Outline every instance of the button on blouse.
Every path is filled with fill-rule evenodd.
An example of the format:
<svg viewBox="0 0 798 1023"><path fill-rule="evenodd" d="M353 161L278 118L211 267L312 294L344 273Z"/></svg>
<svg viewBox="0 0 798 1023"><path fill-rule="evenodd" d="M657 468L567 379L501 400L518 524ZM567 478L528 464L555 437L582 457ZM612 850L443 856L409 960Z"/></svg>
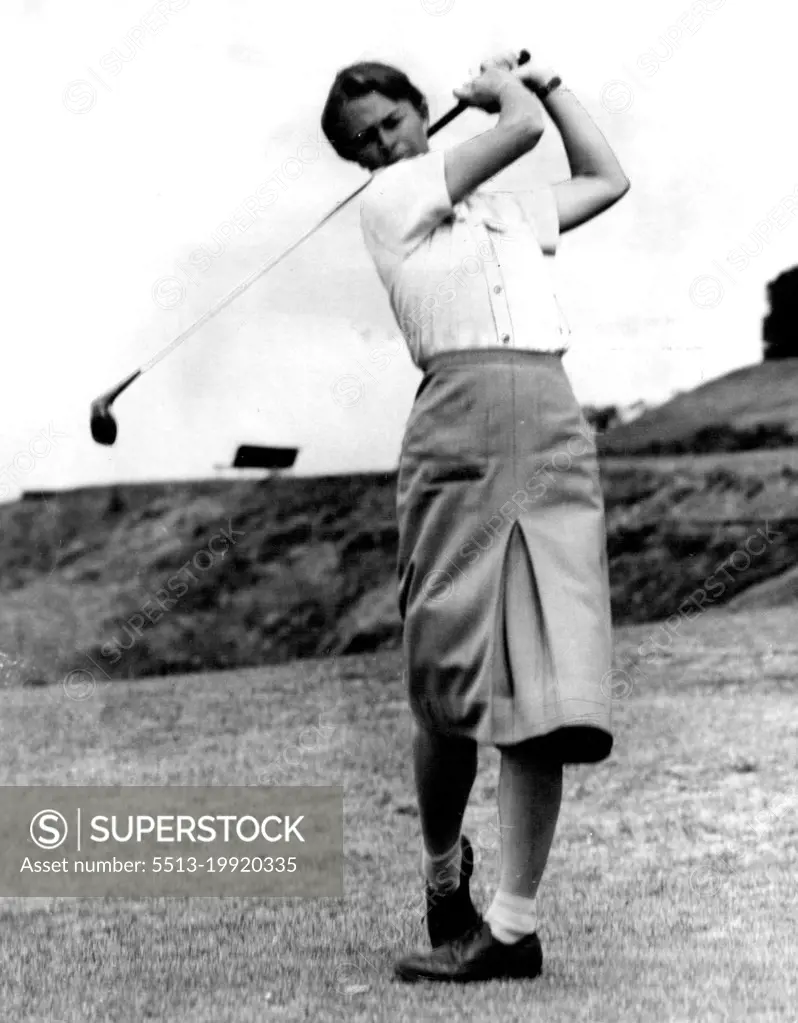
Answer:
<svg viewBox="0 0 798 1023"><path fill-rule="evenodd" d="M512 193L478 189L456 206L451 203L444 177L444 153L436 150L376 171L361 201L361 224L366 245L388 294L396 320L407 341L413 361L422 369L429 357L440 352L473 348L508 347L542 352L565 352L570 332L555 296L550 267L560 232L555 197L550 187Z"/></svg>

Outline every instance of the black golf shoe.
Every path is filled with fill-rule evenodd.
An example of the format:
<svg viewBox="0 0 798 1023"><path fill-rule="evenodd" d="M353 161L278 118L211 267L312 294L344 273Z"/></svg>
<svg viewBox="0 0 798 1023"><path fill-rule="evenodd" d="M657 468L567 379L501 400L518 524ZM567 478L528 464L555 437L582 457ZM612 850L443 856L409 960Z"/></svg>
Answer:
<svg viewBox="0 0 798 1023"><path fill-rule="evenodd" d="M412 954L399 960L394 968L398 979L411 982L421 980L457 982L484 981L495 979L536 978L542 971L542 949L536 932L513 944L504 944L494 937L487 922L481 921L459 937L429 952Z"/></svg>
<svg viewBox="0 0 798 1023"><path fill-rule="evenodd" d="M480 917L471 900L469 884L474 868L474 856L472 847L467 837L461 835L461 855L460 882L458 888L449 893L437 890L425 883L427 929L432 947L436 948L459 936L480 922Z"/></svg>

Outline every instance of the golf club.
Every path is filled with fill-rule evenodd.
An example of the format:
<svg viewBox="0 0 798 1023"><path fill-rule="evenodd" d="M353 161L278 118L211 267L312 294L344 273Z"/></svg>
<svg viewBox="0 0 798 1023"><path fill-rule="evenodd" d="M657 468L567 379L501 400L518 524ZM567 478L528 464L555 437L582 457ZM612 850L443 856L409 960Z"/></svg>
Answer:
<svg viewBox="0 0 798 1023"><path fill-rule="evenodd" d="M238 297L262 276L286 258L333 217L368 186L370 178L347 197L335 205L332 210L281 253L268 261L235 287L215 305L149 360L114 387L91 402L90 417L90 429L94 441L103 445L114 445L118 430L116 421L111 410L114 400L137 379L152 368L193 334L209 320ZM427 133L430 137L446 126L468 108L468 104L460 100L455 106L432 125ZM519 53L518 66L530 61L529 51L523 50Z"/></svg>

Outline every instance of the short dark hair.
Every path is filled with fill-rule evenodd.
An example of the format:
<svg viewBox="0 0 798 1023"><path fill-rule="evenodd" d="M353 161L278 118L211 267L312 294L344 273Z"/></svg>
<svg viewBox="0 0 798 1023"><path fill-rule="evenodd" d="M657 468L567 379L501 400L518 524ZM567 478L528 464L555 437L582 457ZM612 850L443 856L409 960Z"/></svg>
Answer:
<svg viewBox="0 0 798 1023"><path fill-rule="evenodd" d="M359 98L375 91L395 101L406 100L412 104L422 117L428 116L428 105L425 97L403 72L392 66L376 62L361 62L346 67L337 74L327 98L321 118L321 128L339 156L348 160L357 160L349 145L349 137L346 131L346 105L349 100Z"/></svg>

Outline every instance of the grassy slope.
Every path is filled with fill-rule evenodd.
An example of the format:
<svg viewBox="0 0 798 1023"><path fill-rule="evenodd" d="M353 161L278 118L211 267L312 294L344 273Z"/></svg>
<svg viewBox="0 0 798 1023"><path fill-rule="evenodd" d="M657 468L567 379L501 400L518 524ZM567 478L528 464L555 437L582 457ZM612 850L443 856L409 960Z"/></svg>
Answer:
<svg viewBox="0 0 798 1023"><path fill-rule="evenodd" d="M337 726L324 746L308 751L291 770L293 784L343 784L345 791L345 900L0 900L0 1004L7 1023L140 1023L261 1023L266 1020L370 1023L464 1019L476 1023L717 1023L732 1020L760 1023L794 1020L798 988L795 960L798 807L795 703L798 654L793 612L784 608L756 615L708 613L684 627L657 659L641 663L636 685L615 707L615 751L604 764L567 769L563 809L539 904L546 973L537 981L448 988L397 985L389 977L394 956L422 941L418 841L408 749L409 725L397 652L218 674L116 683L82 702L69 701L60 688L7 690L0 722L0 784L259 784L288 750L324 708ZM485 907L497 878L494 820L497 762L493 750L484 754L466 825L479 853L474 897ZM615 653L620 668L640 662L639 648L656 630L650 625L619 629Z"/></svg>
<svg viewBox="0 0 798 1023"><path fill-rule="evenodd" d="M798 386L798 358L769 362L741 368L676 397L627 424L616 427L604 436L606 450L632 455L647 449L652 443L665 444L687 440L706 427L728 427L741 431L783 424L795 443L798 438L798 403L794 400Z"/></svg>
<svg viewBox="0 0 798 1023"><path fill-rule="evenodd" d="M50 502L8 505L0 509L0 575L5 590L0 614L0 686L36 676L55 681L73 670L107 671L112 677L130 677L272 663L294 658L397 646L400 636L395 594L395 476L366 475L320 479L285 479L235 485L210 483L118 488L118 501L109 490L67 493ZM723 592L712 594L717 605L798 565L798 448L697 458L605 459L603 466L614 617L620 623L665 618L696 590L768 520L778 532L763 553L726 577ZM146 622L137 639L124 624L152 597L191 559L231 524L241 534L225 555L195 574L187 593L155 623ZM112 665L107 645L116 639L127 648Z"/></svg>

